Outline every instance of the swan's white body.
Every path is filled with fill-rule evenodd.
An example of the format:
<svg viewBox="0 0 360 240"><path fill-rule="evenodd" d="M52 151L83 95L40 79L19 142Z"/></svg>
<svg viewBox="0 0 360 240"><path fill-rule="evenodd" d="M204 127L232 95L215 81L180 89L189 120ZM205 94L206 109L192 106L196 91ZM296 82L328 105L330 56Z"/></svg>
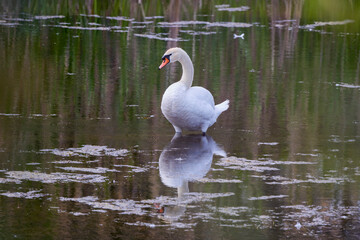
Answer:
<svg viewBox="0 0 360 240"><path fill-rule="evenodd" d="M177 82L174 83L167 88L162 98L161 107L162 112L167 119L173 126L176 132L181 132L182 130L193 131L201 131L205 133L209 127L215 123L219 115L229 107L229 99L217 105L215 105L213 96L206 88L196 86L192 87L194 70L192 62L190 58L186 52L180 48L171 48L165 53L163 58L164 62L159 68L161 68L168 63L179 61L182 65L183 73L181 79Z"/></svg>

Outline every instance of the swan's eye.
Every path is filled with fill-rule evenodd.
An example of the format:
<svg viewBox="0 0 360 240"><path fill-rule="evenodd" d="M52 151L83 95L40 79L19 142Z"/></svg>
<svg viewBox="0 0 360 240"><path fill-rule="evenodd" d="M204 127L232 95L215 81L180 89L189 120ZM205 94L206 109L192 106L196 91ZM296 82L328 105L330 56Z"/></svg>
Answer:
<svg viewBox="0 0 360 240"><path fill-rule="evenodd" d="M167 59L170 61L170 56L173 54L169 54L162 57L163 62L166 58Z"/></svg>
<svg viewBox="0 0 360 240"><path fill-rule="evenodd" d="M162 63L159 67L159 69L163 68L165 66L170 62L170 58L171 54L169 54L162 57L163 62Z"/></svg>

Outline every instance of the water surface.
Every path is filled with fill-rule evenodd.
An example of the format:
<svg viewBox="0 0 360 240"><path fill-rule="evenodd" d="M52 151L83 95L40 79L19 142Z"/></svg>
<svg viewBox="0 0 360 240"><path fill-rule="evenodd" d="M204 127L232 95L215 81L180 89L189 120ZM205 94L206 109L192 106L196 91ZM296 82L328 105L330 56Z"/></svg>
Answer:
<svg viewBox="0 0 360 240"><path fill-rule="evenodd" d="M339 3L335 1L265 1L167 2L151 1L88 2L46 1L0 1L0 239L42 239L169 239L230 239L341 238L355 239L359 237L360 115L360 65L359 4L354 1ZM206 136L187 134L176 136L172 127L162 115L160 109L161 97L166 88L181 76L180 64L172 64L159 72L162 55L167 48L180 46L190 55L195 67L194 85L200 85L212 91L217 104L229 98L230 107L209 130Z"/></svg>

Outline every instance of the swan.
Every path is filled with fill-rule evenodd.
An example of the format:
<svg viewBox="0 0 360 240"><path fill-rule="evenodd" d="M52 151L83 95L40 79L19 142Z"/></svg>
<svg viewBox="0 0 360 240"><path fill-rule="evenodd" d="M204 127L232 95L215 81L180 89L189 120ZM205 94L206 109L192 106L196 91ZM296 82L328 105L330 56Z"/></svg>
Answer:
<svg viewBox="0 0 360 240"><path fill-rule="evenodd" d="M180 133L184 130L189 131L202 131L204 136L208 128L214 124L221 113L228 109L229 105L229 99L219 104L215 105L213 96L207 89L197 86L192 87L194 71L193 63L187 53L183 49L175 47L177 48L171 48L166 51L162 58L162 63L159 67L159 71L161 69L169 63L173 63L178 61L181 63L183 72L180 80L170 85L166 90L162 98L161 107L162 112L166 119L173 125L175 132Z"/></svg>

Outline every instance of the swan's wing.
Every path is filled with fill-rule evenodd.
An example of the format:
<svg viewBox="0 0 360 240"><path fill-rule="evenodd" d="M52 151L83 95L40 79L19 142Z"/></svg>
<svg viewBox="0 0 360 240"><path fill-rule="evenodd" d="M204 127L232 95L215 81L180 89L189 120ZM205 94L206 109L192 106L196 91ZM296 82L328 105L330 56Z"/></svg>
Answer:
<svg viewBox="0 0 360 240"><path fill-rule="evenodd" d="M203 102L206 104L210 104L210 106L214 107L215 105L214 99L211 93L206 89L202 87L196 86L195 86L188 89L187 94L193 99L199 102Z"/></svg>
<svg viewBox="0 0 360 240"><path fill-rule="evenodd" d="M187 109L188 112L191 112L191 115L196 116L200 118L210 120L213 118L215 110L215 106L214 99L211 93L206 89L202 87L192 87L187 91L186 96L186 100L188 108Z"/></svg>

